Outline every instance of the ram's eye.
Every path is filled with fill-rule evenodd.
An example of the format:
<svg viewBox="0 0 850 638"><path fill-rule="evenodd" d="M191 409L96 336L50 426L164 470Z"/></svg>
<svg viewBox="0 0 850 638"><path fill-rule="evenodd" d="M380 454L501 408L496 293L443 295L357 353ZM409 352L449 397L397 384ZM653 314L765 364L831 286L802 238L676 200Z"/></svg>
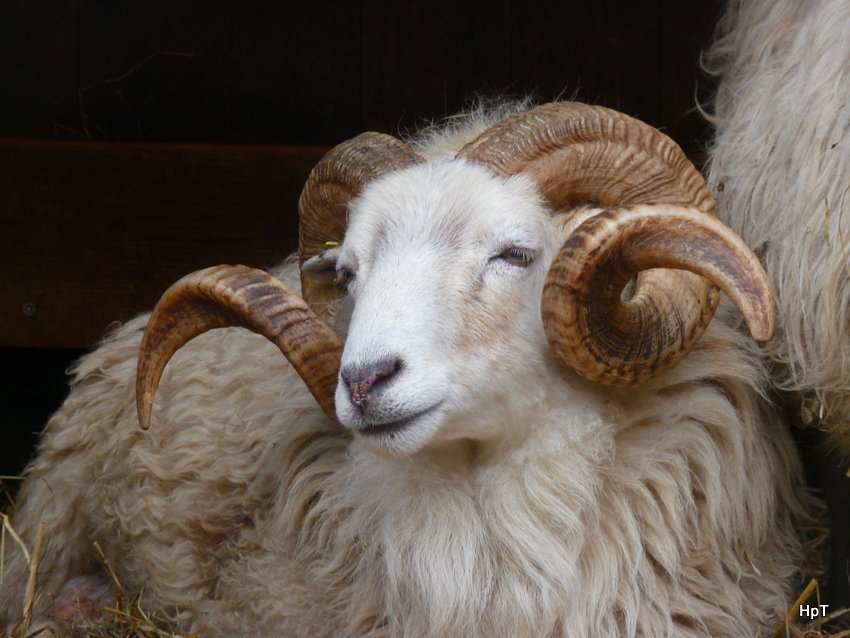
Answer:
<svg viewBox="0 0 850 638"><path fill-rule="evenodd" d="M338 267L336 271L336 275L334 279L334 285L345 290L354 278L354 272L350 269L346 267Z"/></svg>
<svg viewBox="0 0 850 638"><path fill-rule="evenodd" d="M534 255L532 251L526 248L514 247L509 247L499 254L498 258L517 266L527 266L534 261Z"/></svg>

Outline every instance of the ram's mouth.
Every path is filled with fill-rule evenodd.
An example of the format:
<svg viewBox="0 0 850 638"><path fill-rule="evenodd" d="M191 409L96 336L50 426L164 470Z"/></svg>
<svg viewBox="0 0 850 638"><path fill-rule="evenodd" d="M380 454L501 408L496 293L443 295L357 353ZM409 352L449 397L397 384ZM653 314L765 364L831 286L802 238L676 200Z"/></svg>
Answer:
<svg viewBox="0 0 850 638"><path fill-rule="evenodd" d="M382 423L366 424L356 429L359 434L369 437L387 436L391 437L403 430L422 417L432 412L436 406L433 406L420 412L399 420Z"/></svg>

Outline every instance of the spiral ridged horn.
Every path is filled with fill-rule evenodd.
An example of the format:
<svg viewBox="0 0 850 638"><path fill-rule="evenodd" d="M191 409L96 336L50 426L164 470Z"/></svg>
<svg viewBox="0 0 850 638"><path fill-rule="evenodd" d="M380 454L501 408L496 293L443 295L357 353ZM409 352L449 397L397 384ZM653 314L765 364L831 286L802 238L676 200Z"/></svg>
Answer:
<svg viewBox="0 0 850 638"><path fill-rule="evenodd" d="M298 295L281 281L262 271L242 266L222 266L208 268L188 275L171 286L164 294L153 311L142 340L137 370L136 395L138 416L143 429L149 425L154 395L165 366L176 351L191 339L209 330L231 326L246 327L275 343L301 377L326 414L335 420L334 397L342 345L334 332L314 314Z"/></svg>
<svg viewBox="0 0 850 638"><path fill-rule="evenodd" d="M610 385L640 383L676 365L698 340L712 317L720 297L713 282L727 291L745 315L757 339L766 340L772 331L774 307L770 285L755 257L731 231L717 221L714 202L701 175L672 140L650 126L611 109L576 103L553 103L515 114L491 127L461 150L459 156L483 164L500 176L529 175L553 209L560 210L587 203L618 211L584 221L567 241L549 269L540 308L547 336L557 357L583 377ZM632 297L622 299L623 287L640 271Z"/></svg>
<svg viewBox="0 0 850 638"><path fill-rule="evenodd" d="M302 192L299 202L299 265L325 250L329 244L341 243L344 236L347 222L346 212L348 203L357 196L365 184L385 173L424 161L407 144L392 136L374 132L366 132L331 149L312 170ZM334 285L309 276L302 270L301 279L303 297L317 315L330 323L328 305L339 293Z"/></svg>
<svg viewBox="0 0 850 638"><path fill-rule="evenodd" d="M699 316L699 291L682 287L681 269L696 273L715 283L729 296L742 313L755 340L769 340L774 328L775 310L770 283L758 261L740 238L719 220L690 208L671 205L637 206L610 209L583 222L564 243L550 268L542 295L541 312L548 339L561 360L588 379L610 384L640 383L675 365L701 333L704 325L684 325L679 318L689 311ZM622 301L620 293L636 272L658 268L645 276L629 301Z"/></svg>

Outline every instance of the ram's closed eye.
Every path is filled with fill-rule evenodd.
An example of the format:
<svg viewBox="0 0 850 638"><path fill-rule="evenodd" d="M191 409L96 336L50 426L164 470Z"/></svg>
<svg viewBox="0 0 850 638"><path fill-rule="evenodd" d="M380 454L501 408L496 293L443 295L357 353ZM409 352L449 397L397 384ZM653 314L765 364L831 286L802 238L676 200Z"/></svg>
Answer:
<svg viewBox="0 0 850 638"><path fill-rule="evenodd" d="M507 262L513 265L523 267L527 266L533 262L535 257L534 251L530 249L514 246L512 246L505 249L493 258Z"/></svg>

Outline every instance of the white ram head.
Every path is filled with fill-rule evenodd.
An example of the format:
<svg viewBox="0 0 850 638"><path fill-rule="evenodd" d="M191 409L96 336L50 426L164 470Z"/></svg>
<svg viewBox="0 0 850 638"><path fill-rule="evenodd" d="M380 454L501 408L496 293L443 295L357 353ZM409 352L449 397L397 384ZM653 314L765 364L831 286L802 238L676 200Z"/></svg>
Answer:
<svg viewBox="0 0 850 638"><path fill-rule="evenodd" d="M186 341L211 328L241 324L275 341L305 381L326 413L379 453L406 453L456 438L478 440L510 434L486 429L488 422L517 422L527 401L546 400L546 390L566 387L559 367L601 384L639 384L676 365L701 335L717 306L719 285L739 307L757 341L768 340L774 323L771 288L757 260L739 238L714 217L714 203L700 174L670 139L641 122L605 108L558 102L516 114L491 127L449 161L427 162L397 138L369 132L333 148L311 173L300 200L301 230L299 246L304 300L267 274L242 267L218 267L190 275L169 290L154 312L141 347L137 392L141 423L147 425L156 384L169 357ZM506 418L486 419L494 411Z"/></svg>

